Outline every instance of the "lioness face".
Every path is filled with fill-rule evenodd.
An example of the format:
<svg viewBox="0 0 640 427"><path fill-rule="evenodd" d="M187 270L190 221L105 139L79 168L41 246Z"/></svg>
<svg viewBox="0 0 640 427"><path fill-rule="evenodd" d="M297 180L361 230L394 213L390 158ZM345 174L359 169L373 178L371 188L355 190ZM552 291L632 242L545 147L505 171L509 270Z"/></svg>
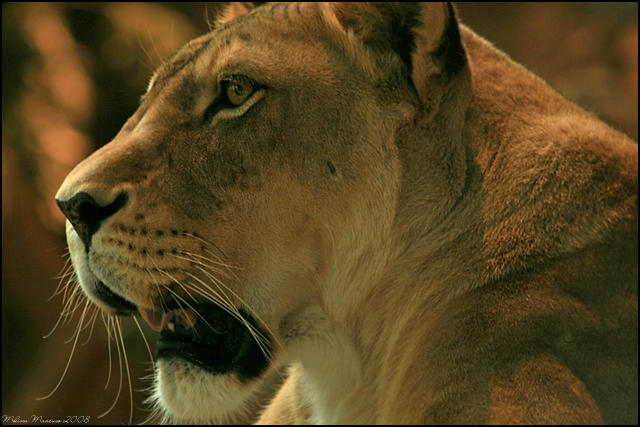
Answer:
<svg viewBox="0 0 640 427"><path fill-rule="evenodd" d="M114 140L80 164L68 177L55 197L68 218L67 237L73 263L83 291L95 304L110 314L139 314L162 335L157 345L156 396L172 417L186 421L224 421L243 409L269 368L284 361L308 330L303 313L332 293L350 293L336 286L338 272L348 272L371 248L386 237L396 202L399 173L398 159L392 141L394 132L412 102L389 95L365 70L372 65L351 57L321 18L319 6L304 5L295 10L285 6L259 8L180 48L155 74L138 110L128 121ZM306 25L283 26L292 13Z"/></svg>

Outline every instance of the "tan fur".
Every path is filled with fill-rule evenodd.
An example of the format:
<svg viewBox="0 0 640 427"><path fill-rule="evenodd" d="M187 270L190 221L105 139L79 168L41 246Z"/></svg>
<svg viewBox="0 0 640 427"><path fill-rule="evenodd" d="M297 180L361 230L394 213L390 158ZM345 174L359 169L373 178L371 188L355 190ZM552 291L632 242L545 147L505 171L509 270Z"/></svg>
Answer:
<svg viewBox="0 0 640 427"><path fill-rule="evenodd" d="M65 202L80 192L90 193L100 206L108 206L123 192L130 196L126 204L99 224L88 253L71 225L67 233L73 261L83 289L104 310L114 312L95 292L98 281L137 307L159 310L165 282L171 292L189 299L187 290L220 292L222 301L251 312L268 335L272 348L271 370L288 366L288 378L260 418L260 423L637 423L637 144L565 99L457 21L450 4L273 4L250 11L246 5L227 10L217 29L185 46L157 71L142 105L114 140L73 170L56 197ZM168 421L221 422L232 420L257 391L261 380L212 375L186 362L159 362L155 399ZM203 120L204 113L220 91L219 82L228 75L247 75L259 82L247 103Z"/></svg>

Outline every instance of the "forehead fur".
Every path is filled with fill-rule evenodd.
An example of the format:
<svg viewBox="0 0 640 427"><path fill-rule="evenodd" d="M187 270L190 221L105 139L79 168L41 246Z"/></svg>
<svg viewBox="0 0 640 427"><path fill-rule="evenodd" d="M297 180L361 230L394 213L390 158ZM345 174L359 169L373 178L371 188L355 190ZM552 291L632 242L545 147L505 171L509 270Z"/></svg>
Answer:
<svg viewBox="0 0 640 427"><path fill-rule="evenodd" d="M149 85L149 91L155 86L161 88L172 81L172 76L182 72L191 72L190 81L197 82L199 77L205 86L215 85L226 76L236 74L249 76L264 84L313 86L342 82L364 83L370 87L400 87L408 82L406 65L393 48L394 29L385 24L384 17L380 16L378 25L361 25L354 16L374 12L359 4L352 5L348 10L329 3L290 3L286 4L270 4L256 8L246 4L235 4L228 6L212 32L192 41L177 52L156 72ZM399 12L390 10L389 14L396 13L397 17L392 19L395 26L401 18ZM437 26L445 23L433 23Z"/></svg>
<svg viewBox="0 0 640 427"><path fill-rule="evenodd" d="M308 36L309 25L315 27L313 33L318 33L320 22L306 13L302 13L302 9L291 5L268 5L251 11L250 6L242 4L229 5L212 32L192 41L173 54L156 72L149 87L159 80L165 80L188 66L192 66L197 70L201 70L214 78L228 68L231 73L258 73L280 78L284 75L291 77L306 77L317 81L319 77L331 78L327 73L326 55L318 42L319 38ZM293 59L291 46L296 44L301 45ZM299 25L291 25L286 21L297 21ZM232 70L235 66L241 68ZM304 24L299 23L304 19Z"/></svg>
<svg viewBox="0 0 640 427"><path fill-rule="evenodd" d="M356 25L346 17L363 13L370 10L365 4L357 3L346 6L323 2L272 4L255 8L249 3L232 3L224 10L218 20L221 27L236 32L241 39L243 34L250 33L254 36L259 36L260 40L268 44L281 43L291 43L295 40L307 40L309 45L323 43L325 48L342 56L345 61L358 69L368 82L378 82L390 79L388 74L398 70L402 63L397 56L389 53L390 49L381 49L373 51L362 42L368 39L362 37L364 31L374 35L377 31L376 27L364 28ZM251 21L244 20L248 15L252 17ZM313 66L312 62L307 64L307 66ZM359 10L344 9L354 8ZM379 17L382 23L383 18Z"/></svg>

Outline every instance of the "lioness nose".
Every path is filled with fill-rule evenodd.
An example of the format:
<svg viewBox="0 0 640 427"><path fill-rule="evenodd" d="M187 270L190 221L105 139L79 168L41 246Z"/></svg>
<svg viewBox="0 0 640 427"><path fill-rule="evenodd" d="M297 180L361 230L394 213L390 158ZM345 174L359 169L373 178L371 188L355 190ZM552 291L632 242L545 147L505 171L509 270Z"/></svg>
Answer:
<svg viewBox="0 0 640 427"><path fill-rule="evenodd" d="M118 211L127 203L128 197L126 193L120 193L111 204L102 206L88 193L84 192L80 192L66 201L55 199L61 210L71 223L83 242L87 250L89 249L92 237L98 230L102 221L108 218Z"/></svg>

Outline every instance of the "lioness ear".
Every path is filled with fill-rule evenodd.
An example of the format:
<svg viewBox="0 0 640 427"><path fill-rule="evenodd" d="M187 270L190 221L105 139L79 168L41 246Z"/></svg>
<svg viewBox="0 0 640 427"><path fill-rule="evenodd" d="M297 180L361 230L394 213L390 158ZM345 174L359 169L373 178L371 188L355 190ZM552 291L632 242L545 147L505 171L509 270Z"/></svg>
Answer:
<svg viewBox="0 0 640 427"><path fill-rule="evenodd" d="M466 64L466 56L461 40L454 9L451 3L423 3L401 2L392 3L372 2L355 2L353 3L333 3L331 7L339 23L348 31L352 32L369 48L382 53L393 52L400 57L422 104L432 112L437 108L443 88L449 77L458 73Z"/></svg>
<svg viewBox="0 0 640 427"><path fill-rule="evenodd" d="M226 23L235 19L249 12L255 7L253 3L249 2L231 2L226 6L217 18L216 22L218 25Z"/></svg>

